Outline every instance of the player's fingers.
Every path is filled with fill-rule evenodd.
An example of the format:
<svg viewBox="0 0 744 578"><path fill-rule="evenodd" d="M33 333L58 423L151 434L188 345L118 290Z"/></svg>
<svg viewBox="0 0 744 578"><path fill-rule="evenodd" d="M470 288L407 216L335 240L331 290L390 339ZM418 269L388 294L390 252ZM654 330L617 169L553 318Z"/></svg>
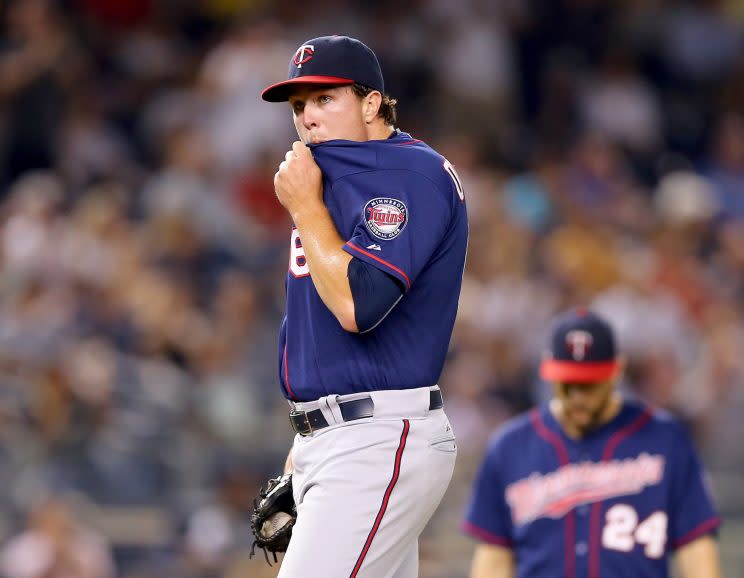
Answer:
<svg viewBox="0 0 744 578"><path fill-rule="evenodd" d="M292 147L292 151L297 157L310 156L310 150L303 142L298 140L293 143Z"/></svg>
<svg viewBox="0 0 744 578"><path fill-rule="evenodd" d="M292 158L296 157L296 155L293 150L291 150L287 152L285 156L285 162L287 162L291 160Z"/></svg>
<svg viewBox="0 0 744 578"><path fill-rule="evenodd" d="M281 179L286 172L287 166L287 160L280 162L280 164L278 170L275 174L274 177L274 184L276 190L277 186L279 179Z"/></svg>

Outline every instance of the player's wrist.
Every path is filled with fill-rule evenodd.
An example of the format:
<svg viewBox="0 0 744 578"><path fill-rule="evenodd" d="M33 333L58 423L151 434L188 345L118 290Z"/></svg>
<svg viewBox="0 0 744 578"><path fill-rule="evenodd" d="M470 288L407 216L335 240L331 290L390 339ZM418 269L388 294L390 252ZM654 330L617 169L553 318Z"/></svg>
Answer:
<svg viewBox="0 0 744 578"><path fill-rule="evenodd" d="M329 213L325 205L321 202L308 201L303 203L299 206L290 211L290 216L297 227L301 230L305 227L319 224L331 219Z"/></svg>

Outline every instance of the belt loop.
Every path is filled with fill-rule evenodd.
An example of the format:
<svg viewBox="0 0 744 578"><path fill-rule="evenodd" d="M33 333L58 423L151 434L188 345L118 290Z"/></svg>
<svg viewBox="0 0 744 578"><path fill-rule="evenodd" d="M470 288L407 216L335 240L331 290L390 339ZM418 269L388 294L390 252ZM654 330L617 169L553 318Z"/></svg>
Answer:
<svg viewBox="0 0 744 578"><path fill-rule="evenodd" d="M330 395L325 397L320 405L322 411L329 423L337 423L335 424L343 423L344 420L339 406L338 399L341 396L335 395Z"/></svg>

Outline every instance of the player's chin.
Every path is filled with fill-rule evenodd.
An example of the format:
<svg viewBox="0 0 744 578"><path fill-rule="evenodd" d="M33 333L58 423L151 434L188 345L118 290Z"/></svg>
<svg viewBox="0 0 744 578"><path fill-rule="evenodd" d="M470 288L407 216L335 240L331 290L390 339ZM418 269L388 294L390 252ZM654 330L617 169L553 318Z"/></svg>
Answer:
<svg viewBox="0 0 744 578"><path fill-rule="evenodd" d="M592 424L593 420L593 415L590 411L582 409L572 409L567 411L567 415L571 422L575 424L577 427L582 428L587 427Z"/></svg>

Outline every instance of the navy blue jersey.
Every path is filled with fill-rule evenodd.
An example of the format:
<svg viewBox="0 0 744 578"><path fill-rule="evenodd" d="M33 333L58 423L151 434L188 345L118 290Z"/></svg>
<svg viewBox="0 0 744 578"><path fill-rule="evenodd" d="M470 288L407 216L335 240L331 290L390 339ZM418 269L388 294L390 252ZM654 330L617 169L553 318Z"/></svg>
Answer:
<svg viewBox="0 0 744 578"><path fill-rule="evenodd" d="M466 532L483 541L512 548L515 555L517 577L542 578L584 577L599 578L615 577L660 578L668 576L668 558L671 551L717 528L720 523L705 484L701 467L691 442L682 427L669 416L651 411L638 403L626 401L616 417L583 439L575 440L567 436L547 408L533 410L508 423L492 440L476 481L473 495L463 525Z"/></svg>
<svg viewBox="0 0 744 578"><path fill-rule="evenodd" d="M327 395L379 390L416 388L436 384L442 370L456 314L466 253L468 229L464 197L458 176L448 161L425 144L402 132L395 132L389 139L359 142L334 140L311 146L313 155L323 174L324 201L349 253L398 279L406 291L394 309L373 330L363 334L346 332L320 298L313 284L297 229L292 232L289 269L287 279L286 313L280 333L279 360L281 385L286 398L297 401L307 401Z"/></svg>

